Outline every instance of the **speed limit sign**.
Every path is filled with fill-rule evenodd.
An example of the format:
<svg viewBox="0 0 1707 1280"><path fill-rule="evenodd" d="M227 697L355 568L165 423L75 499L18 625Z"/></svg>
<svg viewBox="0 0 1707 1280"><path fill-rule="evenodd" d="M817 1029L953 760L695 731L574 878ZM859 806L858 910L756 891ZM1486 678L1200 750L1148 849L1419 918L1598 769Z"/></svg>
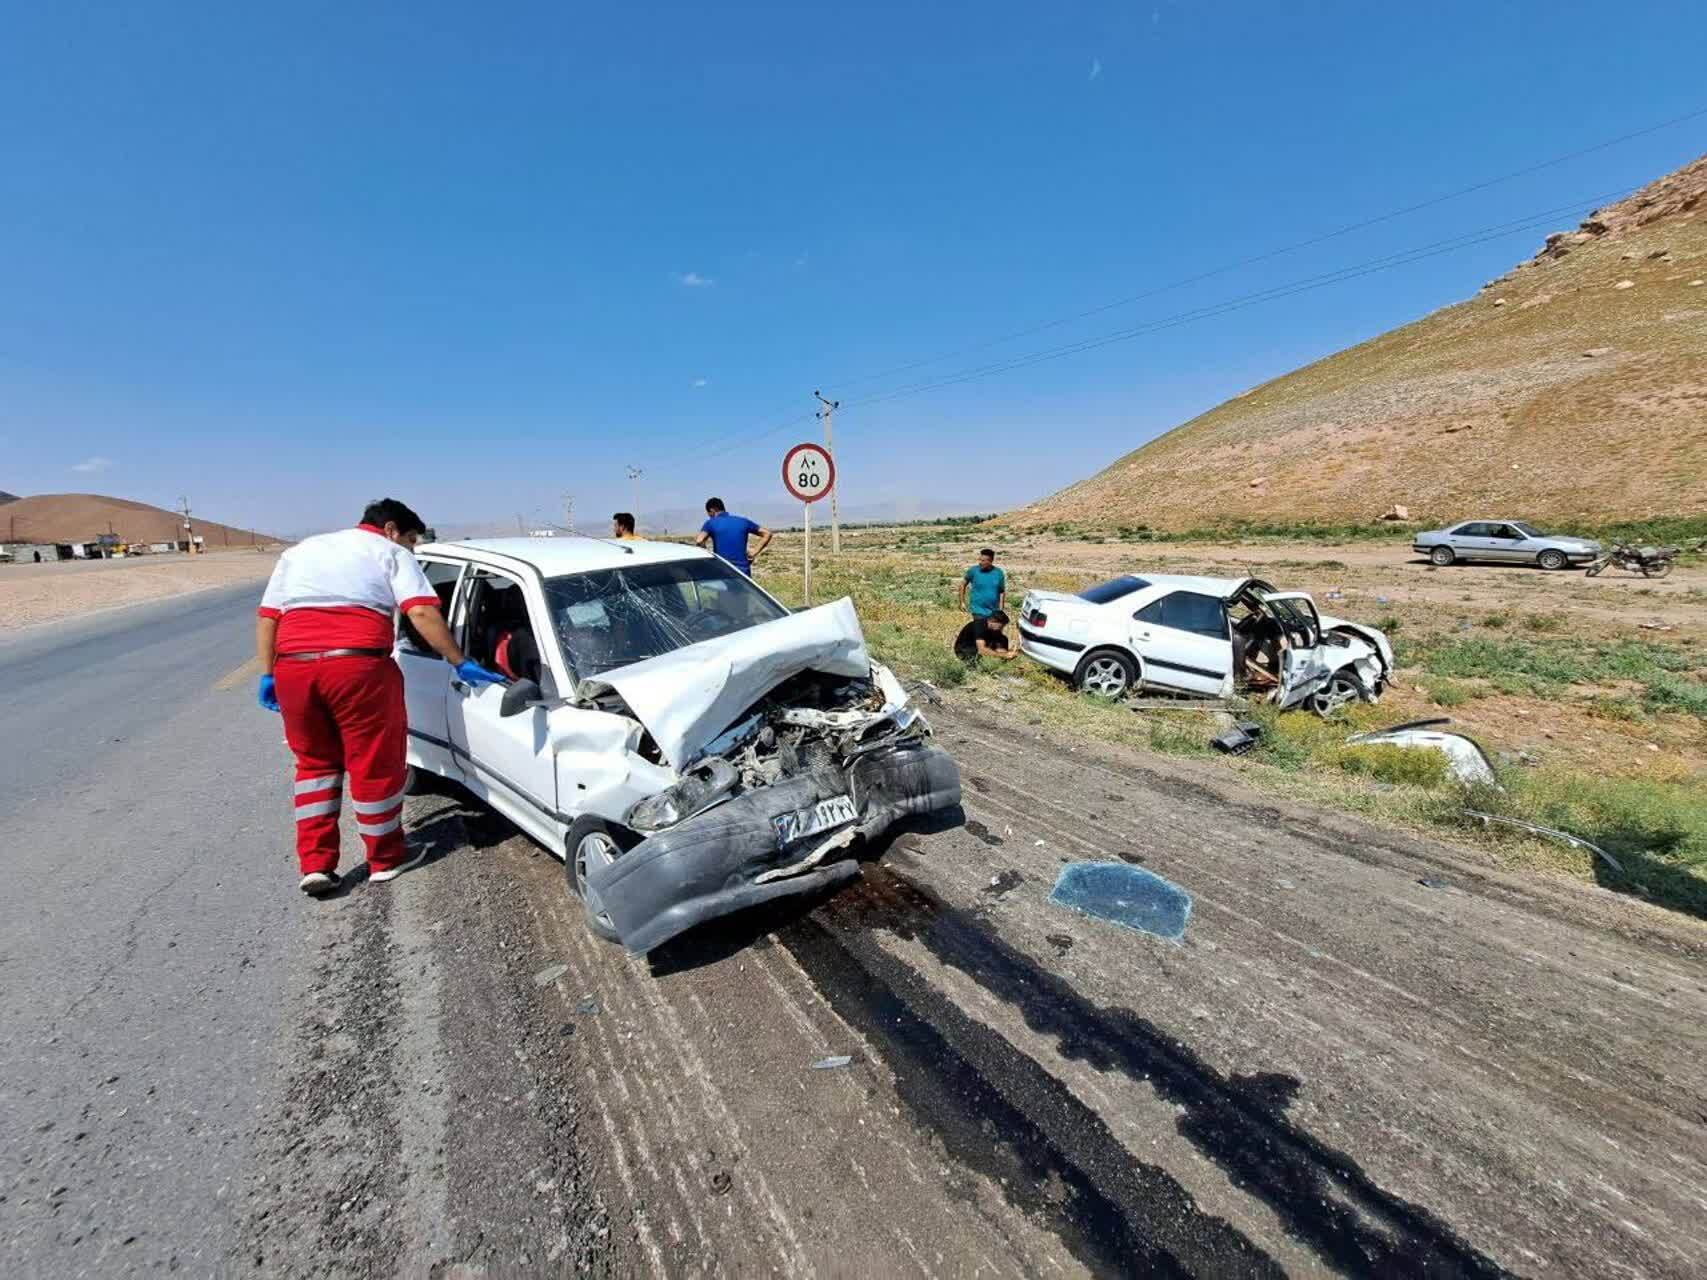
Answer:
<svg viewBox="0 0 1707 1280"><path fill-rule="evenodd" d="M785 456L782 473L785 487L792 496L804 503L810 504L828 495L835 485L835 468L831 456L824 447L810 442L795 445Z"/></svg>

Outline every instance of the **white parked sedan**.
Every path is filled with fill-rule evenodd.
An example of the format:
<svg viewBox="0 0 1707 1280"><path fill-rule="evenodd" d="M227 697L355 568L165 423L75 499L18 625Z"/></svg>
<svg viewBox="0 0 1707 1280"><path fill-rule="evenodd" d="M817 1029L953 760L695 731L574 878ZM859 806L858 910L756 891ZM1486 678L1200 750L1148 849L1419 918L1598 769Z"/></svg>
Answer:
<svg viewBox="0 0 1707 1280"><path fill-rule="evenodd" d="M956 807L961 799L958 768L929 738L929 727L890 672L871 660L850 600L794 613L709 551L671 544L565 536L425 544L416 552L467 655L511 678L507 686L468 687L404 625L395 652L405 677L411 765L459 781L562 859L593 931L643 953L698 923L764 901L840 883L859 873L849 847L907 817Z"/></svg>
<svg viewBox="0 0 1707 1280"><path fill-rule="evenodd" d="M1319 614L1309 594L1279 591L1262 580L1154 574L1121 576L1076 595L1034 589L1024 596L1019 625L1021 651L1071 678L1078 688L1105 698L1117 698L1139 688L1206 697L1230 697L1238 688L1266 696L1282 708L1306 705L1324 717L1353 699L1376 702L1391 674L1395 658L1387 638L1379 629Z"/></svg>

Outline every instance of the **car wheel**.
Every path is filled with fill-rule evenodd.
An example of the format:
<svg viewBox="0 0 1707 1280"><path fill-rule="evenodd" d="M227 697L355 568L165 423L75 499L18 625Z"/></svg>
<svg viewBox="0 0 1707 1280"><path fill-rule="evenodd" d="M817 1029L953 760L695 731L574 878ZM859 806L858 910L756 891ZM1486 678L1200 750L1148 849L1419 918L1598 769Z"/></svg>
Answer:
<svg viewBox="0 0 1707 1280"><path fill-rule="evenodd" d="M1435 565L1443 567L1453 564L1456 558L1452 547L1441 545L1433 548L1430 553L1430 559Z"/></svg>
<svg viewBox="0 0 1707 1280"><path fill-rule="evenodd" d="M612 864L628 847L615 827L596 817L584 816L574 822L566 841L565 871L570 890L581 900L589 931L608 941L619 941L619 935L588 884L591 869Z"/></svg>
<svg viewBox="0 0 1707 1280"><path fill-rule="evenodd" d="M1349 672L1343 670L1333 674L1322 687L1310 695L1309 701L1312 710L1323 719L1331 718L1338 710L1361 697L1361 686Z"/></svg>
<svg viewBox="0 0 1707 1280"><path fill-rule="evenodd" d="M1538 557L1539 566L1546 570L1559 570L1567 567L1568 559L1564 553L1556 549L1548 549L1541 552Z"/></svg>
<svg viewBox="0 0 1707 1280"><path fill-rule="evenodd" d="M1075 686L1081 691L1103 699L1116 700L1125 695L1137 681L1139 671L1132 659L1119 651L1106 649L1092 652L1082 660L1075 674Z"/></svg>

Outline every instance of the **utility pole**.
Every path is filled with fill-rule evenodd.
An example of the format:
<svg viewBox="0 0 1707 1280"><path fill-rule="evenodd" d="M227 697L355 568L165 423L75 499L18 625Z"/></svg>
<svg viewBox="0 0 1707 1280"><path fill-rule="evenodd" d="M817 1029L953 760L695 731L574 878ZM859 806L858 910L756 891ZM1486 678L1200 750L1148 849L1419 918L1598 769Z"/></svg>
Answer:
<svg viewBox="0 0 1707 1280"><path fill-rule="evenodd" d="M190 505L186 495L180 497L180 509L184 519L184 526L188 554L193 555L197 553Z"/></svg>
<svg viewBox="0 0 1707 1280"><path fill-rule="evenodd" d="M575 533L575 528L573 515L574 497L572 493L565 492L562 496L564 515L564 528L571 533Z"/></svg>
<svg viewBox="0 0 1707 1280"><path fill-rule="evenodd" d="M839 401L831 401L826 398L816 389L813 394L824 407L815 415L824 420L826 441L826 449L830 456L832 467L834 466L834 454L832 428L834 411L839 405ZM839 482L831 490L830 495L832 522L832 553L839 555L840 548L839 535L839 511L838 498Z"/></svg>
<svg viewBox="0 0 1707 1280"><path fill-rule="evenodd" d="M644 474L644 468L627 465L625 468L626 476L630 483L631 496L629 500L629 505L636 522L635 534L639 536L638 526L641 504L639 500L640 490L640 481Z"/></svg>

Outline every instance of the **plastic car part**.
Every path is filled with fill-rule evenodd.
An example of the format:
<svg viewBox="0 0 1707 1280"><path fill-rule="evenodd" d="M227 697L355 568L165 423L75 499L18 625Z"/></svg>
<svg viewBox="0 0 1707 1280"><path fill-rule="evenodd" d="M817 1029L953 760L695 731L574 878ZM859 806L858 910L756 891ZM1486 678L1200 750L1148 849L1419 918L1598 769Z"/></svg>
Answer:
<svg viewBox="0 0 1707 1280"><path fill-rule="evenodd" d="M1233 728L1211 740L1212 748L1227 754L1241 755L1250 751L1260 739L1263 733L1263 725L1252 721L1240 721Z"/></svg>
<svg viewBox="0 0 1707 1280"><path fill-rule="evenodd" d="M1386 745L1437 750L1448 756L1452 773L1459 781L1468 785L1498 785L1493 765L1480 745L1465 735L1438 731L1438 726L1452 723L1447 717L1395 726L1389 729L1352 735L1346 741L1348 745Z"/></svg>

